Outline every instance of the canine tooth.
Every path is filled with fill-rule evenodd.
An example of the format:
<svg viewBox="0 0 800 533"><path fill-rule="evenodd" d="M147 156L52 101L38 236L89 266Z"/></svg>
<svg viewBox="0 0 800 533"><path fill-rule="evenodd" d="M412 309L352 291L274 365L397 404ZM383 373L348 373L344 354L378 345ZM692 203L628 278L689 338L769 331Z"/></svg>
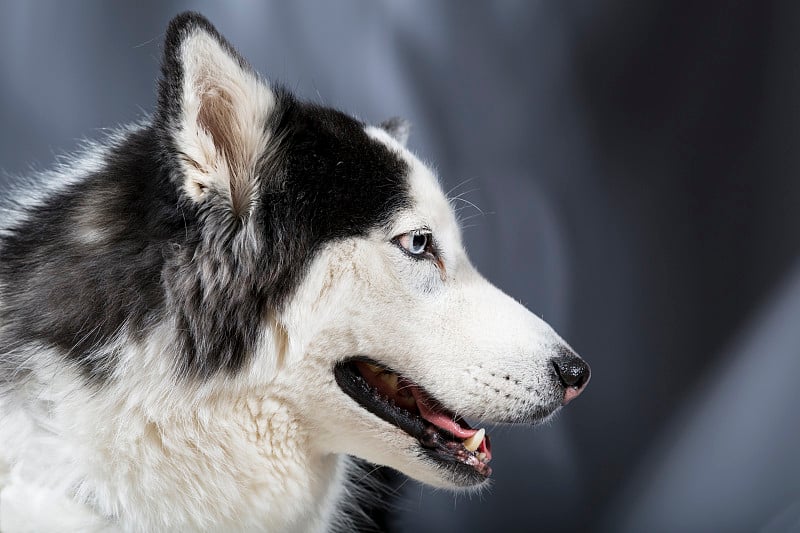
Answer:
<svg viewBox="0 0 800 533"><path fill-rule="evenodd" d="M483 461L486 459L486 455L484 452L480 452L477 454L477 458L481 461Z"/></svg>
<svg viewBox="0 0 800 533"><path fill-rule="evenodd" d="M481 428L474 434L470 437L464 440L463 443L464 447L471 452L473 452L477 450L484 438L485 434L485 429Z"/></svg>

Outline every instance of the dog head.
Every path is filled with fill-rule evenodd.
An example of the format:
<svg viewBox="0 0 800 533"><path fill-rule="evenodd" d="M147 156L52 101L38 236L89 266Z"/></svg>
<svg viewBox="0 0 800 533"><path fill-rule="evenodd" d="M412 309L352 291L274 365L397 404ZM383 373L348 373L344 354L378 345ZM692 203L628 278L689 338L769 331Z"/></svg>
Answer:
<svg viewBox="0 0 800 533"><path fill-rule="evenodd" d="M495 423L533 423L543 420L580 393L589 380L589 368L548 325L481 277L467 260L454 211L431 170L404 147L408 127L399 119L371 127L335 110L299 101L291 93L262 80L204 18L189 13L175 19L168 30L157 118L163 153L191 226L190 244L175 252L165 284L186 355L179 365L181 374L201 379L223 372L255 385L269 383L314 431L314 444L321 453L349 453L396 469L436 486L459 487L479 485L489 477L490 444L484 430L471 428L464 418Z"/></svg>

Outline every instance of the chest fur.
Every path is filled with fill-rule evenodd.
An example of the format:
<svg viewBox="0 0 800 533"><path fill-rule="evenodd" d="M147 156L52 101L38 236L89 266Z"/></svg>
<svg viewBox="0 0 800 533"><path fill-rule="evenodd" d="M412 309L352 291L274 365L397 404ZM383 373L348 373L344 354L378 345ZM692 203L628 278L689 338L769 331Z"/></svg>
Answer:
<svg viewBox="0 0 800 533"><path fill-rule="evenodd" d="M139 409L130 409L111 400L73 394L60 398L59 404L41 400L13 413L8 402L0 412L4 418L0 438L10 468L3 503L10 516L25 515L25 503L35 496L40 513L43 506L92 524L132 531L171 530L309 531L326 529L335 512L344 475L344 460L338 456L314 454L305 426L279 398L266 395L249 395L233 401L220 400L166 417L154 417Z"/></svg>

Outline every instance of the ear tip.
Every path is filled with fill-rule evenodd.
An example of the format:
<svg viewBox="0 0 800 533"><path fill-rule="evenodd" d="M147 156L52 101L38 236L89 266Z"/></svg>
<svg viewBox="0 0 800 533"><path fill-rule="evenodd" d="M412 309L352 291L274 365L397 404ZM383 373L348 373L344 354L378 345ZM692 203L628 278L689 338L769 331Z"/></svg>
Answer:
<svg viewBox="0 0 800 533"><path fill-rule="evenodd" d="M171 19L166 30L165 43L165 53L168 55L179 47L186 36L194 29L200 29L218 37L219 35L216 29L211 22L200 13L192 11L184 11Z"/></svg>
<svg viewBox="0 0 800 533"><path fill-rule="evenodd" d="M187 36L191 34L193 29L199 29L216 35L217 33L211 22L202 15L193 11L185 11L172 18L168 24L164 40L161 67L162 76L159 82L159 115L170 115L174 111L172 103L177 98L182 70L181 61L179 57L181 47Z"/></svg>
<svg viewBox="0 0 800 533"><path fill-rule="evenodd" d="M174 36L179 36L185 33L187 29L192 29L198 27L211 31L216 32L215 28L208 19L198 12L192 11L184 11L172 18L169 23L166 34L168 38Z"/></svg>

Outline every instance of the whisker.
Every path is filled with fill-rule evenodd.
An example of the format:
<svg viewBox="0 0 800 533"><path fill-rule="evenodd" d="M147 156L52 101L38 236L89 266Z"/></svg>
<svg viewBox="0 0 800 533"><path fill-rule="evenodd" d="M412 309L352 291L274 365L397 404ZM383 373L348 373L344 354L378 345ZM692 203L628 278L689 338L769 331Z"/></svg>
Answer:
<svg viewBox="0 0 800 533"><path fill-rule="evenodd" d="M459 199L468 194L470 194L479 190L479 188L473 188L462 192L455 196L449 198L451 201Z"/></svg>
<svg viewBox="0 0 800 533"><path fill-rule="evenodd" d="M446 194L445 196L448 196L457 189L470 182L474 180L476 178L467 178L451 188Z"/></svg>
<svg viewBox="0 0 800 533"><path fill-rule="evenodd" d="M457 199L472 207L478 211L482 214L485 214L484 211L471 201L459 197Z"/></svg>

